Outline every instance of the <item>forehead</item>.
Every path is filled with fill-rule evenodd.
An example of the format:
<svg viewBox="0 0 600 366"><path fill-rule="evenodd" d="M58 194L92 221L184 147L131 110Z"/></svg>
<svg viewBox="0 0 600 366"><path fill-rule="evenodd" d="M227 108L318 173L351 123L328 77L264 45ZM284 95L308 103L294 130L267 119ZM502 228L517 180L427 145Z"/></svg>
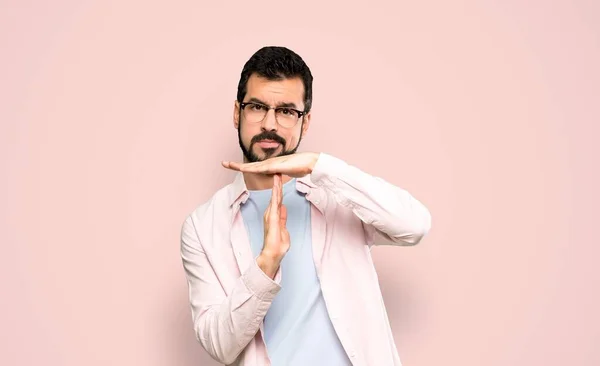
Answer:
<svg viewBox="0 0 600 366"><path fill-rule="evenodd" d="M300 77L278 80L270 80L266 78L258 76L257 74L252 74L248 80L246 88L246 95L244 99L256 98L271 105L276 105L282 103L293 103L300 108L304 106L303 100L304 92L304 88L303 83Z"/></svg>

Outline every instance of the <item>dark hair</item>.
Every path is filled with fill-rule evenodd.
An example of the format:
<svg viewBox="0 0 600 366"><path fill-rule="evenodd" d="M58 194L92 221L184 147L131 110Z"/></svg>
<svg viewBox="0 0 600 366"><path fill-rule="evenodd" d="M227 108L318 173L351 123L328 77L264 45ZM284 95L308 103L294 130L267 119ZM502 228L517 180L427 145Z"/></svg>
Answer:
<svg viewBox="0 0 600 366"><path fill-rule="evenodd" d="M255 52L249 60L245 64L242 71L238 86L237 97L238 102L242 102L247 91L246 88L248 80L253 73L255 73L270 80L280 80L290 78L299 77L302 79L304 87L304 111L309 113L312 103L312 84L313 78L310 69L299 55L285 47L273 46L266 46Z"/></svg>

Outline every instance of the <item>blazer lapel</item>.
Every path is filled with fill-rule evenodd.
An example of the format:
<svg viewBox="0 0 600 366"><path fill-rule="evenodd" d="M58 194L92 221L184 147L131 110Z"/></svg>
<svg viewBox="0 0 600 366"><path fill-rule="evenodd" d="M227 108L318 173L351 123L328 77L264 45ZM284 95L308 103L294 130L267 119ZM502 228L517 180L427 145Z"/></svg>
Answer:
<svg viewBox="0 0 600 366"><path fill-rule="evenodd" d="M297 189L305 194L306 199L311 203L311 234L313 253L313 258L318 275L320 273L321 266L326 240L326 235L327 225L325 217L325 211L327 196L323 189L315 185L310 179L310 175L305 176L297 179Z"/></svg>
<svg viewBox="0 0 600 366"><path fill-rule="evenodd" d="M248 235L241 215L239 206L234 207L233 217L233 221L230 235L231 245L241 275L250 266L252 258L253 257Z"/></svg>

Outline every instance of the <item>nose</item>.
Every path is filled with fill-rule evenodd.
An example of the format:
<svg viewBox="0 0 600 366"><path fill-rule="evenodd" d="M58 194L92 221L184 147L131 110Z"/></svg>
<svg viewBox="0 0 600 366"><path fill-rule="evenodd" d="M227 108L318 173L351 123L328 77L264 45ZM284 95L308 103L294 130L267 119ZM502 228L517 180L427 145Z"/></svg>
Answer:
<svg viewBox="0 0 600 366"><path fill-rule="evenodd" d="M264 130L271 131L276 131L277 129L277 123L275 115L275 110L273 109L269 109L263 120L261 124L261 128Z"/></svg>

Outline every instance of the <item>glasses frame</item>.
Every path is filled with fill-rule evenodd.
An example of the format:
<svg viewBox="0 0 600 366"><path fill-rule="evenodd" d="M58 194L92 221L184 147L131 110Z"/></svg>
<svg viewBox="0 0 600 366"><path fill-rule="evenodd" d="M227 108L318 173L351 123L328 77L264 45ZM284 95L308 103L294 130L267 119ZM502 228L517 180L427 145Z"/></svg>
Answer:
<svg viewBox="0 0 600 366"><path fill-rule="evenodd" d="M240 107L242 112L244 111L246 106L251 105L256 105L267 108L267 110L264 116L261 120L254 122L249 123L259 123L263 121L266 117L268 113L271 109L275 109L275 118L278 124L286 128L292 128L297 125L298 121L300 121L306 115L306 111L301 111L294 108L288 107L275 107L255 102L241 102ZM291 126L287 126L283 125L278 121L277 117L277 113L276 113L278 109L282 109L293 110L298 114L298 118L295 123Z"/></svg>

